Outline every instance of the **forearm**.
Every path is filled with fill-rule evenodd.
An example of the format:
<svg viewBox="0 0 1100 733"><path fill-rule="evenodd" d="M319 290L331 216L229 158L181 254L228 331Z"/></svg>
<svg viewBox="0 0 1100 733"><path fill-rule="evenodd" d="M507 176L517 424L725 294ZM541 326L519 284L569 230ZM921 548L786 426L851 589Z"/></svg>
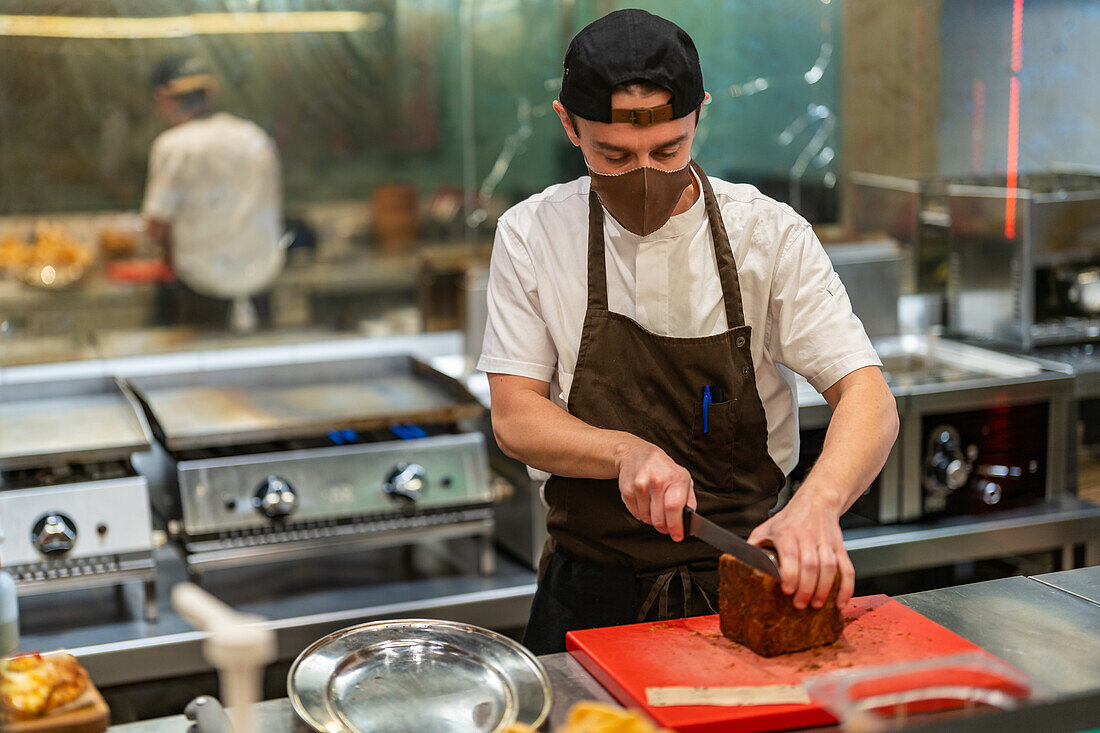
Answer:
<svg viewBox="0 0 1100 733"><path fill-rule="evenodd" d="M523 391L498 401L494 399L492 414L494 434L502 450L510 456L530 466L559 476L615 480L619 474L619 461L629 448L637 446L641 439L624 432L596 428L578 419L556 405L547 398L530 391Z"/></svg>
<svg viewBox="0 0 1100 733"><path fill-rule="evenodd" d="M884 385L859 384L845 392L835 407L826 435L822 453L798 491L803 499L813 499L836 511L838 517L850 508L881 471L898 433L898 419L895 401Z"/></svg>

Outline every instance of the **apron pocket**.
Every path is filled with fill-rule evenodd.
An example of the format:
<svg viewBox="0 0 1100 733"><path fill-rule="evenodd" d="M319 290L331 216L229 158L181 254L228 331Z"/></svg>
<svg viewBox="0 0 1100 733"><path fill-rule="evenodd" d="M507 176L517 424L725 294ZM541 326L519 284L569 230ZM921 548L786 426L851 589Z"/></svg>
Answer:
<svg viewBox="0 0 1100 733"><path fill-rule="evenodd" d="M766 414L759 400L754 400L750 398L740 402L735 413L735 418L739 434L741 439L734 441L732 455L733 464L741 471L755 473L761 462L767 458L767 438L768 432ZM745 435L765 435L765 440L759 441L744 440Z"/></svg>
<svg viewBox="0 0 1100 733"><path fill-rule="evenodd" d="M738 403L735 399L709 405L705 427L701 403L696 402L694 408L689 458L686 466L696 483L708 491L719 494L728 493L732 487L735 446L735 421Z"/></svg>

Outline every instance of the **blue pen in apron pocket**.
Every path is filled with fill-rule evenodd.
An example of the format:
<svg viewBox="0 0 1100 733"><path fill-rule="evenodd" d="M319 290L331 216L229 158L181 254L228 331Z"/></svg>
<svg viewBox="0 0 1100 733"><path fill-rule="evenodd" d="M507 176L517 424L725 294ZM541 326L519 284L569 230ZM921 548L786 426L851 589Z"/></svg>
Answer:
<svg viewBox="0 0 1100 733"><path fill-rule="evenodd" d="M708 417L709 407L712 402L712 397L710 385L705 385L703 389L702 402L702 407L703 429L704 434L708 433L709 429L709 422Z"/></svg>

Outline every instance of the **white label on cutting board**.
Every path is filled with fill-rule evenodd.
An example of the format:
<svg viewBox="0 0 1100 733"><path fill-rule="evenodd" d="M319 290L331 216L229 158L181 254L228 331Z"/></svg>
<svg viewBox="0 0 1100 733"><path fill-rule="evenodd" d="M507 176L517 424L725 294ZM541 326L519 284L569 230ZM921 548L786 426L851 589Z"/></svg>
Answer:
<svg viewBox="0 0 1100 733"><path fill-rule="evenodd" d="M772 685L767 686L713 687L694 687L686 686L646 687L647 705L651 707L682 706L736 706L790 704L810 704L810 698L800 685Z"/></svg>

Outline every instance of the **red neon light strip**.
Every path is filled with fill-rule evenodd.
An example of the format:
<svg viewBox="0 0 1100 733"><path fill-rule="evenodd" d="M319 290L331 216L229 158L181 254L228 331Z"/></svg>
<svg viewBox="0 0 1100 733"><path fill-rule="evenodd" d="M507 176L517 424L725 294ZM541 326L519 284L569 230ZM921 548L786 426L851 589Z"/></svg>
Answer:
<svg viewBox="0 0 1100 733"><path fill-rule="evenodd" d="M1024 0L1014 0L1012 24L1011 53L1011 68L1014 74L1018 74L1022 67L1022 32L1023 10Z"/></svg>
<svg viewBox="0 0 1100 733"><path fill-rule="evenodd" d="M1017 200L1016 196L1018 179L1019 123L1019 77L1013 76L1010 81L1010 101L1008 135L1005 228L1005 239L1014 239L1016 232L1016 208Z"/></svg>
<svg viewBox="0 0 1100 733"><path fill-rule="evenodd" d="M1018 179L1019 141L1019 80L1018 75L1022 67L1022 29L1024 0L1013 0L1013 9L1011 39L1011 65L1013 74L1010 80L1010 100L1008 130L1005 224L1005 239L1014 239L1016 234L1016 195Z"/></svg>

